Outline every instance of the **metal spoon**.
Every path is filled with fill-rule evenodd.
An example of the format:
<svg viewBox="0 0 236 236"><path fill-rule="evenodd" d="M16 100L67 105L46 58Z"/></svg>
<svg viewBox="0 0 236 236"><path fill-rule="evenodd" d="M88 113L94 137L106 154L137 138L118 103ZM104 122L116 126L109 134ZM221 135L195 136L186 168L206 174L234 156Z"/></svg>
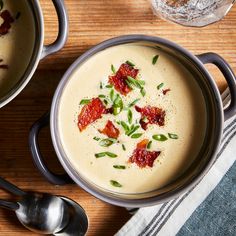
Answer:
<svg viewBox="0 0 236 236"><path fill-rule="evenodd" d="M19 220L24 226L32 231L43 234L68 235L66 236L79 235L84 235L88 228L88 219L86 215L84 210L75 202L67 198L53 195L45 193L37 193L25 192L20 189L7 181L0 177L0 187L20 197L20 200L17 202L11 202L3 200L0 200L0 207L15 211L16 214Z"/></svg>

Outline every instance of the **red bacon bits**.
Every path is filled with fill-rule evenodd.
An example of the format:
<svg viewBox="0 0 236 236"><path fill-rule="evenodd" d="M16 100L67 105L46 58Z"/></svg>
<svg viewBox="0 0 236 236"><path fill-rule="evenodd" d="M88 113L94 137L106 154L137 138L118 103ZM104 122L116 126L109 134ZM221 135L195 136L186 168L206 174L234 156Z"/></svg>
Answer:
<svg viewBox="0 0 236 236"><path fill-rule="evenodd" d="M117 139L120 133L119 129L116 128L112 122L113 121L108 120L106 125L103 130L99 130L99 132L104 134L108 136L110 138L112 138Z"/></svg>
<svg viewBox="0 0 236 236"><path fill-rule="evenodd" d="M147 139L145 139L143 140L137 144L137 148L134 151L132 155L129 159L129 160L131 163L135 163L141 168L143 168L147 166L152 167L153 167L153 164L156 159L160 154L162 152L158 151L150 151L146 150L146 147L149 140Z"/></svg>
<svg viewBox="0 0 236 236"><path fill-rule="evenodd" d="M84 105L78 117L78 123L77 123L80 130L81 131L83 131L88 125L92 123L103 116L101 115L106 113L106 107L104 106L102 101L98 98L93 98L88 104Z"/></svg>
<svg viewBox="0 0 236 236"><path fill-rule="evenodd" d="M117 71L115 75L111 76L109 76L109 83L113 85L114 85L115 89L120 93L125 96L132 90L128 85L126 82L127 76L129 76L135 79L139 71L139 70L134 68L130 65L126 63L123 63L120 67L118 71Z"/></svg>
<svg viewBox="0 0 236 236"><path fill-rule="evenodd" d="M164 95L168 94L166 93L172 90L168 89L170 88L166 89L161 92L163 92L163 96Z"/></svg>
<svg viewBox="0 0 236 236"><path fill-rule="evenodd" d="M162 126L164 125L165 117L165 111L164 111L160 108L148 106L141 108L137 106L135 106L135 108L137 112L141 113L141 118L140 123L141 127L145 130L147 129L148 124L159 124L157 125ZM147 121L144 120L146 119Z"/></svg>
<svg viewBox="0 0 236 236"><path fill-rule="evenodd" d="M9 11L8 10L4 10L4 11L0 13L0 17L3 19L3 23L0 26L0 36L3 35L7 34L9 30L11 27L11 23L15 22L14 21L14 20Z"/></svg>

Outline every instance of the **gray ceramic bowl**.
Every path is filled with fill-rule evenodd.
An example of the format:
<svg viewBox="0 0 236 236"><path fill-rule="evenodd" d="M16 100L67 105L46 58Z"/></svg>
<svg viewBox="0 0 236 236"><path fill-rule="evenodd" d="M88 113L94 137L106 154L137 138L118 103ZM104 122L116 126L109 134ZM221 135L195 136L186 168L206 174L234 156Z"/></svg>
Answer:
<svg viewBox="0 0 236 236"><path fill-rule="evenodd" d="M33 53L30 59L30 62L23 75L19 80L6 95L0 98L0 108L4 106L19 94L27 84L30 80L34 73L37 67L40 60L49 55L60 50L64 45L66 41L68 32L68 19L65 7L63 0L52 0L56 10L58 16L59 26L59 30L57 38L53 44L47 45L43 45L44 41L44 23L42 10L39 3L39 0L29 0L28 3L32 11L33 19L35 27L36 35L34 45Z"/></svg>
<svg viewBox="0 0 236 236"><path fill-rule="evenodd" d="M215 160L221 139L223 125L224 121L228 119L236 113L236 88L235 75L227 63L219 56L213 53L207 53L195 56L185 49L170 41L160 38L141 35L127 35L108 40L90 49L76 60L69 68L64 75L55 93L51 107L50 124L52 141L59 160L67 173L64 175L56 175L48 169L41 155L37 140L40 129L49 123L49 113L47 114L34 124L30 132L29 142L34 162L40 171L51 183L60 185L72 182L71 179L88 192L100 199L112 204L127 207L143 207L161 203L177 197L179 195L197 184L209 169ZM199 154L196 158L194 162L183 175L170 184L160 189L148 193L135 195L120 195L112 192L108 192L91 183L91 181L83 178L73 167L70 163L63 150L58 133L58 108L62 92L70 76L77 67L86 60L91 57L96 53L100 51L115 45L126 44L133 42L141 42L151 44L157 46L162 50L178 59L194 76L204 96L207 109L207 130L204 142ZM211 63L216 65L220 70L224 76L228 84L231 95L231 102L228 108L223 111L223 108L220 94L215 82L204 66L205 63Z"/></svg>

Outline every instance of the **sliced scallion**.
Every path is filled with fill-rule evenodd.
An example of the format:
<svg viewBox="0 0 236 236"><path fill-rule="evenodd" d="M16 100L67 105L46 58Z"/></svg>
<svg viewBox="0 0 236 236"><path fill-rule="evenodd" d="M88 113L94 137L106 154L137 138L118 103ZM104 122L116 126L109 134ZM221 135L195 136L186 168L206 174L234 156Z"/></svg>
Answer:
<svg viewBox="0 0 236 236"><path fill-rule="evenodd" d="M122 165L113 165L113 168L118 169L126 169L126 166Z"/></svg>
<svg viewBox="0 0 236 236"><path fill-rule="evenodd" d="M131 138L136 139L142 136L143 133L135 133L131 135Z"/></svg>
<svg viewBox="0 0 236 236"><path fill-rule="evenodd" d="M157 87L158 90L162 88L164 85L164 83L160 83Z"/></svg>
<svg viewBox="0 0 236 236"><path fill-rule="evenodd" d="M111 185L115 187L122 187L122 185L118 182L114 180L110 180Z"/></svg>
<svg viewBox="0 0 236 236"><path fill-rule="evenodd" d="M159 55L155 55L152 60L152 64L155 65L159 57Z"/></svg>
<svg viewBox="0 0 236 236"><path fill-rule="evenodd" d="M131 124L132 122L132 118L133 116L131 110L128 110L127 115L128 119L128 123Z"/></svg>
<svg viewBox="0 0 236 236"><path fill-rule="evenodd" d="M82 99L79 104L82 105L84 105L90 103L91 99Z"/></svg>
<svg viewBox="0 0 236 236"><path fill-rule="evenodd" d="M168 139L165 135L161 134L155 134L157 135L153 135L152 138L157 141L166 141Z"/></svg>
<svg viewBox="0 0 236 236"><path fill-rule="evenodd" d="M169 138L174 139L178 139L178 135L177 134L169 133L168 134Z"/></svg>

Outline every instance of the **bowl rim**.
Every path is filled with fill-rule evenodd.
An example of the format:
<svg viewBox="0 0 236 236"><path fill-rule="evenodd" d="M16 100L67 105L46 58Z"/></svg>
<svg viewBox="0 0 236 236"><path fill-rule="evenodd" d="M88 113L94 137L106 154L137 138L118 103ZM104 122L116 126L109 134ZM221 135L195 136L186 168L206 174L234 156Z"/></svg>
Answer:
<svg viewBox="0 0 236 236"><path fill-rule="evenodd" d="M208 171L214 162L221 141L223 125L224 122L223 107L220 94L216 84L211 76L199 59L187 50L175 43L166 39L154 36L150 36L139 34L134 34L130 35L124 35L106 40L89 49L72 63L64 74L58 85L53 97L50 113L50 131L53 145L58 158L64 169L74 182L92 195L104 201L114 205L125 207L143 207L150 206L166 202L179 196L195 186L203 177ZM68 79L75 69L84 61L98 52L112 46L138 41L156 43L157 43L169 48L173 49L186 57L200 69L204 76L208 79L215 96L217 106L217 110L220 114L216 118L217 128L215 140L214 149L211 156L206 164L196 176L194 176L191 182L179 188L169 192L155 196L139 199L123 199L100 192L88 186L84 180L74 173L73 167L69 165L66 159L62 154L58 140L56 123L57 119L57 110L61 94L66 84Z"/></svg>

